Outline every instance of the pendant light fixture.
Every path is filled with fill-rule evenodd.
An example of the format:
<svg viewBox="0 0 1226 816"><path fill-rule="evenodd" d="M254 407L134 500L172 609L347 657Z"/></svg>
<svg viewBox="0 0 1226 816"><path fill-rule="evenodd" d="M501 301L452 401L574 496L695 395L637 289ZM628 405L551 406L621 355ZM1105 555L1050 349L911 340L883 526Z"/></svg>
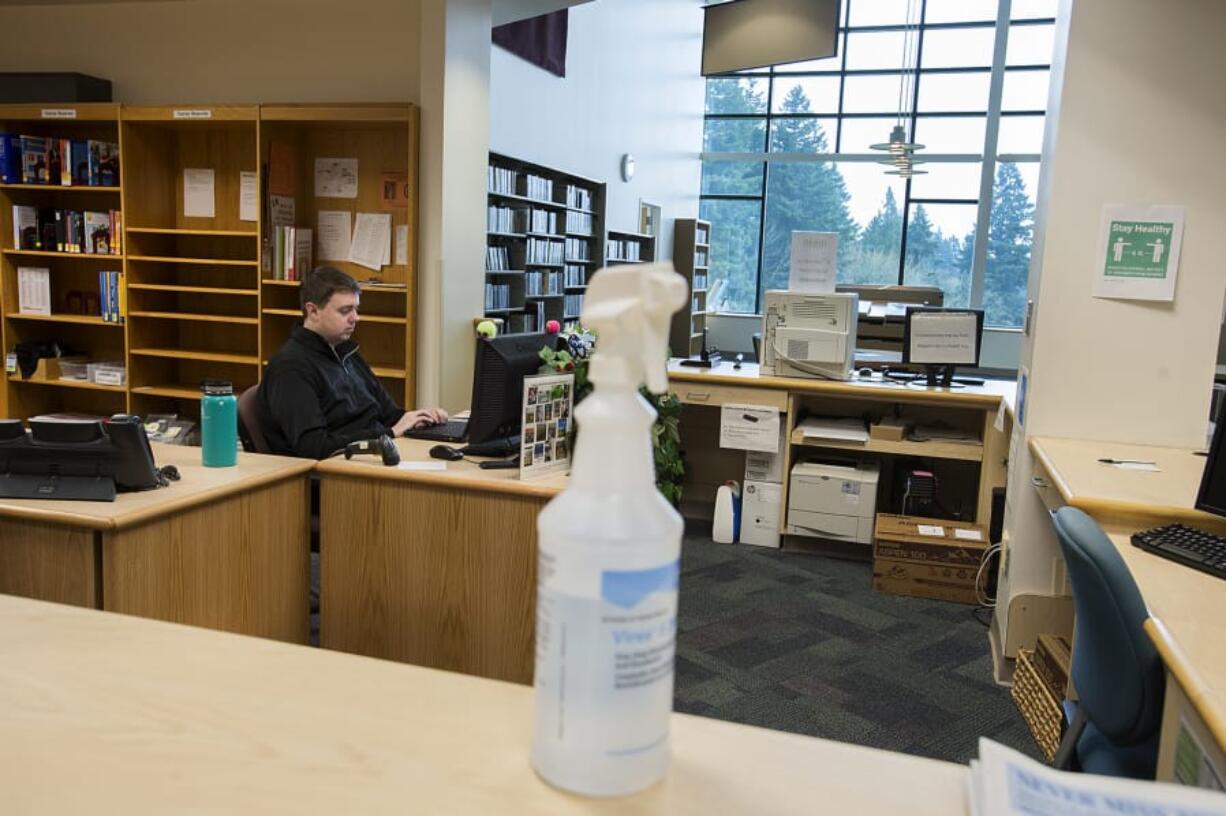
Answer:
<svg viewBox="0 0 1226 816"><path fill-rule="evenodd" d="M913 142L908 137L908 130L913 124L911 106L914 99L918 66L919 19L920 7L919 0L908 0L902 59L900 70L898 106L896 120L887 142L872 144L870 149L887 152L890 156L877 163L890 166L885 174L908 178L927 172L916 169L914 165L924 163L914 157L915 151L923 149L924 145Z"/></svg>

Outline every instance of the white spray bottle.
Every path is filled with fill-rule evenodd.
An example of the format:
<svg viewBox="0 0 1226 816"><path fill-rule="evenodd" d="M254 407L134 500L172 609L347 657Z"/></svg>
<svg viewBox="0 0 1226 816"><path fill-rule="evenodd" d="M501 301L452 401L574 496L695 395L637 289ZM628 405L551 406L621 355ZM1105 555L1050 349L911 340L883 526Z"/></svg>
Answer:
<svg viewBox="0 0 1226 816"><path fill-rule="evenodd" d="M535 676L536 710L532 763L538 774L553 786L589 796L615 796L639 791L662 779L668 767L682 518L656 489L650 432L657 413L637 392L641 382L656 394L667 390L667 336L671 315L684 305L689 293L684 279L668 263L603 269L590 280L581 321L598 333L589 373L596 390L574 410L579 430L568 487L545 507L538 517L539 560Z"/></svg>

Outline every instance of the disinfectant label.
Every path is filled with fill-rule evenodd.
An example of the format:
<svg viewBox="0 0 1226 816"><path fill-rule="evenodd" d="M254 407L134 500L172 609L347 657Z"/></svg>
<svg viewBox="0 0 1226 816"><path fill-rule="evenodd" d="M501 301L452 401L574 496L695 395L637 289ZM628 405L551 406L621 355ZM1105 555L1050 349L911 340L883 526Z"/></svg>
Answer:
<svg viewBox="0 0 1226 816"><path fill-rule="evenodd" d="M645 570L602 570L599 575L599 597L578 597L551 589L552 559L542 553L538 597L536 673L538 733L560 747L606 757L631 756L662 746L667 740L668 717L671 713L679 563L675 561Z"/></svg>

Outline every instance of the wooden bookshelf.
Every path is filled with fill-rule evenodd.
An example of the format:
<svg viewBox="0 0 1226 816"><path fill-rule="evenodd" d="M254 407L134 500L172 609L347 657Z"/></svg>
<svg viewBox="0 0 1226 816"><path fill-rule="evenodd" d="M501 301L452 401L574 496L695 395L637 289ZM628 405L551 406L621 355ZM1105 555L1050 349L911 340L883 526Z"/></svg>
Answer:
<svg viewBox="0 0 1226 816"><path fill-rule="evenodd" d="M504 334L543 330L543 324L554 319L565 326L576 322L587 280L601 259L606 191L605 183L496 153L489 154L487 229L487 249L505 250L507 269L491 269L487 258L485 316L504 320Z"/></svg>
<svg viewBox="0 0 1226 816"><path fill-rule="evenodd" d="M45 184L19 183L0 184L0 332L0 342L6 355L24 343L58 343L60 347L96 360L124 360L125 334L122 324L102 319L99 292L99 272L122 272L124 260L121 254L72 253L19 248L14 231L13 207L26 206L41 210L55 209L103 212L121 209L123 162L120 158L120 184L102 186L62 185L62 176ZM21 417L54 412L112 413L126 410L126 389L70 380L29 381L15 371L7 373L0 391L0 417ZM0 133L79 141L120 142L120 106L115 104L57 104L53 106L25 105L0 105ZM22 314L18 289L18 271L23 266L50 270L51 315Z"/></svg>
<svg viewBox="0 0 1226 816"><path fill-rule="evenodd" d="M319 258L316 239L313 265L332 265L364 283L375 279L386 286L363 285L360 308L361 322L358 334L363 356L377 372L395 371L397 375L380 375L389 392L404 405L411 405L415 396L415 330L410 318L416 311L416 266L418 226L418 178L419 112L415 106L403 104L378 105L292 105L264 106L261 110L260 156L269 173L268 193L294 199L294 226L311 230L317 240L320 211L344 211L354 223L359 213L390 214L393 242L391 264L376 270L345 260ZM296 319L301 315L296 281L276 280L272 268L273 224L262 225L261 355L268 360L286 340ZM316 159L347 158L358 160L357 196L353 198L318 197L314 188ZM409 193L403 203L384 200L384 182L407 185ZM396 263L398 233L407 236L403 263Z"/></svg>
<svg viewBox="0 0 1226 816"><path fill-rule="evenodd" d="M194 419L199 417L200 383L206 379L230 379L238 392L259 382L265 361L275 353L300 315L297 281L277 280L269 269L268 181L270 144L289 148L296 225L315 228L320 209L392 214L393 235L407 227L403 261L372 270L347 261L325 261L363 281L361 341L363 354L396 399L410 405L416 389L413 320L416 307L419 111L406 104L126 106L56 104L54 111L72 110L74 118L42 119L43 105L0 105L0 132L118 143L120 183L102 188L0 183L0 339L7 353L22 342L53 342L97 361L121 361L127 366L127 386L113 387L78 381L29 381L9 372L0 386L0 416L24 417L46 412L113 413L174 413ZM113 255L19 250L13 236L12 205L83 210L118 210L123 213L122 253ZM320 157L358 159L358 192L355 198L318 198L313 187L314 161ZM52 314L23 314L18 305L17 270L21 265L50 269ZM123 271L126 321L106 322L98 312L98 272ZM189 213L185 207L184 170L213 170L213 214ZM243 173L256 182L255 211L242 211ZM403 182L403 200L384 205L383 181Z"/></svg>
<svg viewBox="0 0 1226 816"><path fill-rule="evenodd" d="M690 291L689 305L674 316L670 335L670 348L672 356L695 356L701 353L706 322L711 225L707 221L691 218L678 218L674 223L673 261L676 271L685 277Z"/></svg>

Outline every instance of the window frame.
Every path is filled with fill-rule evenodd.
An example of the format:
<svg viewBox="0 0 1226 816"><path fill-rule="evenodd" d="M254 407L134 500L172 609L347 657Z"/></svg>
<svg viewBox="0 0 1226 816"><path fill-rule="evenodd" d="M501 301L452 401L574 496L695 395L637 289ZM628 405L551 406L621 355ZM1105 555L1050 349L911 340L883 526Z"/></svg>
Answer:
<svg viewBox="0 0 1226 816"><path fill-rule="evenodd" d="M929 163L982 163L977 199L912 196L912 179L905 179L900 209L903 224L900 239L897 282L902 286L906 276L907 240L912 209L921 205L955 204L977 206L971 274L970 299L972 308L983 308L992 199L997 167L1002 162L1039 163L1040 154L1000 154L997 150L1000 121L1005 117L1046 116L1046 110L1001 110L1005 74L1032 71L1050 71L1051 64L1005 65L1010 29L1027 26L1054 25L1055 17L1011 19L1011 0L999 0L995 21L926 22L928 0L921 0L916 65L922 65L925 36L929 31L968 29L991 29L993 36L992 65L918 68L912 91L910 122L913 134L923 119L954 117L978 117L985 120L983 149L978 153L918 154ZM873 0L845 0L837 36L843 46L838 58L839 69L806 71L779 71L773 66L721 76L763 79L766 86L765 111L758 113L704 113L704 122L715 120L760 120L765 124L762 152L732 153L702 151L701 160L761 163L762 177L759 194L724 194L700 193L700 206L707 200L757 201L759 208L757 267L754 271L754 314L761 313L761 286L767 224L767 203L771 166L780 162L813 161L838 163L878 161L882 154L842 152L843 125L846 120L895 118L898 111L844 112L847 77L899 74L898 68L847 69L847 35L864 32L906 32L907 25L847 26L851 3ZM919 93L925 77L955 74L987 74L989 81L987 110L918 112ZM807 77L838 77L838 111L816 110L801 114L774 112L775 83ZM771 135L775 120L834 119L833 152L800 154L771 151Z"/></svg>

